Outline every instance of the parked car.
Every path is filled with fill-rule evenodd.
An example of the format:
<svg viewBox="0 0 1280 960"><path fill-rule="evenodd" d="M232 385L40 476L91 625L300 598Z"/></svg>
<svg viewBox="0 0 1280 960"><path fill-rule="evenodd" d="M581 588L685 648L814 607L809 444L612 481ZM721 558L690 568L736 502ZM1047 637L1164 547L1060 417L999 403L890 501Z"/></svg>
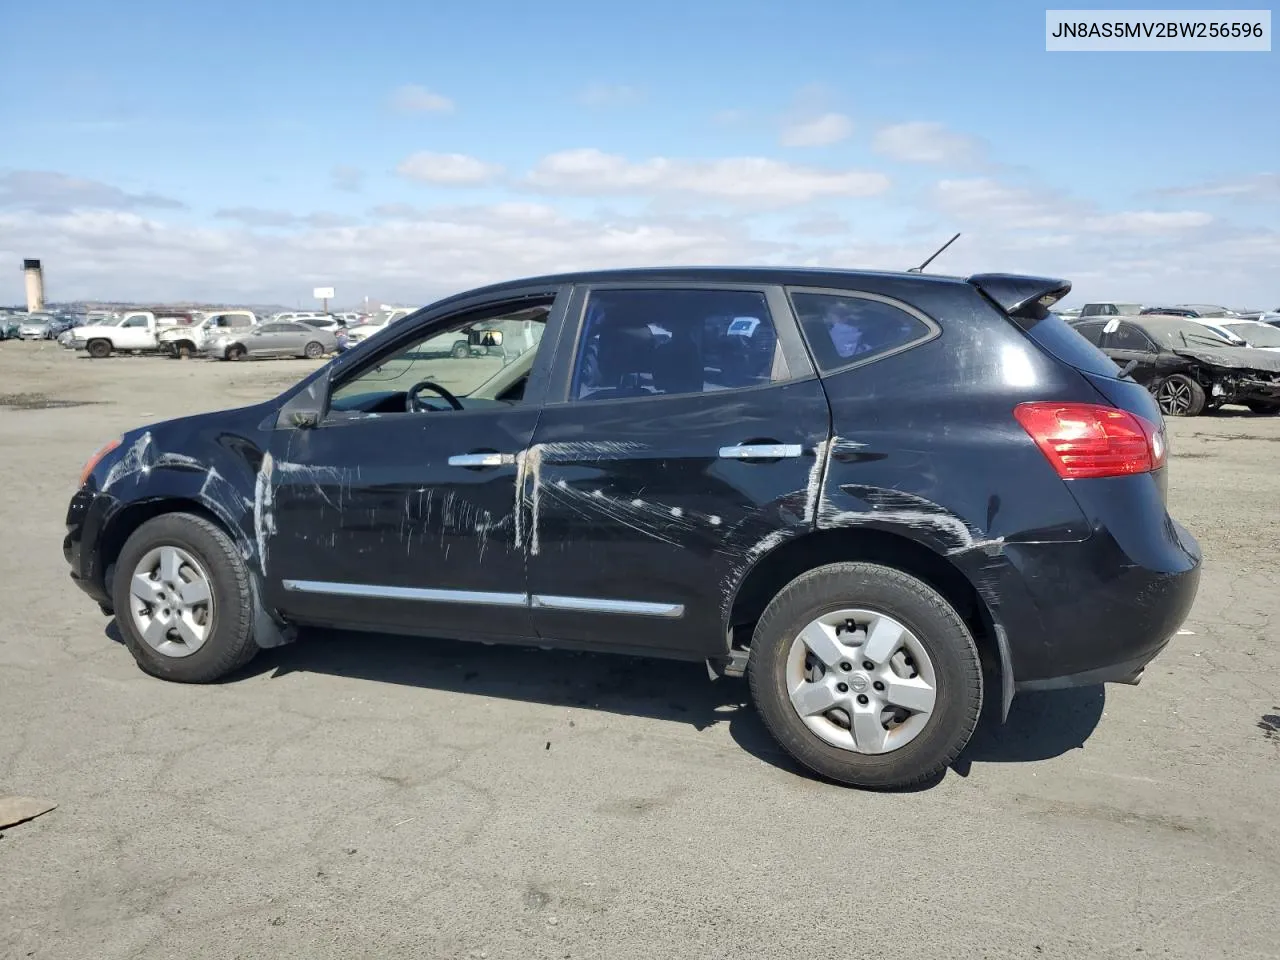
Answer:
<svg viewBox="0 0 1280 960"><path fill-rule="evenodd" d="M20 322L17 335L24 340L38 340L49 339L53 320L52 316L45 314L27 314Z"/></svg>
<svg viewBox="0 0 1280 960"><path fill-rule="evenodd" d="M936 776L965 748L987 697L1004 717L1015 693L1114 681L1134 684L1182 623L1196 595L1201 555L1195 540L1166 513L1166 436L1154 398L1045 308L1071 289L1066 281L994 274L968 278L748 267L594 272L511 282L453 296L336 358L266 403L141 426L110 442L87 463L68 513L64 551L76 583L116 618L125 643L144 671L175 681L215 682L306 624L705 661L713 674L748 675L755 703L777 742L803 765L846 784L902 787ZM773 350L756 365L723 370L705 362L722 333L712 317L751 318L772 329ZM503 355L457 358L422 345L470 337L478 327L483 347L503 347Z"/></svg>
<svg viewBox="0 0 1280 960"><path fill-rule="evenodd" d="M258 317L250 310L233 310L212 313L196 324L162 330L158 336L159 347L174 358L187 358L204 351L211 340L229 331L251 328L258 323Z"/></svg>
<svg viewBox="0 0 1280 960"><path fill-rule="evenodd" d="M0 315L0 340L15 339L20 339L20 330L22 322L22 316L17 314L10 314L8 315Z"/></svg>
<svg viewBox="0 0 1280 960"><path fill-rule="evenodd" d="M370 336L388 329L390 325L404 319L412 313L413 309L406 308L381 311L369 320L348 327L348 346L354 346Z"/></svg>
<svg viewBox="0 0 1280 960"><path fill-rule="evenodd" d="M1118 302L1096 302L1085 304L1078 312L1077 319L1085 319L1097 316L1137 315L1143 310L1142 304Z"/></svg>
<svg viewBox="0 0 1280 960"><path fill-rule="evenodd" d="M332 332L300 322L285 322L260 324L254 327L225 330L209 341L206 351L212 356L228 360L255 359L273 357L303 357L315 359L337 351L336 337Z"/></svg>
<svg viewBox="0 0 1280 960"><path fill-rule="evenodd" d="M1169 416L1196 416L1230 403L1243 404L1256 413L1280 413L1280 355L1247 347L1234 333L1235 341L1193 319L1166 315L1147 315L1122 318L1096 319L1077 322L1073 328L1153 393L1163 413Z"/></svg>

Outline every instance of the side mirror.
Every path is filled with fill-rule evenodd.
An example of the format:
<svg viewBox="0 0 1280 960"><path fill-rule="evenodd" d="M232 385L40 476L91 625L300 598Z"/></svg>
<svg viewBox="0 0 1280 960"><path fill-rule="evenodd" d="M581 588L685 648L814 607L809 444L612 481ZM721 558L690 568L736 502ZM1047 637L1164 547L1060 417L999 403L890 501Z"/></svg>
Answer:
<svg viewBox="0 0 1280 960"><path fill-rule="evenodd" d="M330 380L330 372L326 367L324 372L313 380L308 386L288 400L280 410L275 423L276 429L312 429L318 426L324 415L328 399Z"/></svg>

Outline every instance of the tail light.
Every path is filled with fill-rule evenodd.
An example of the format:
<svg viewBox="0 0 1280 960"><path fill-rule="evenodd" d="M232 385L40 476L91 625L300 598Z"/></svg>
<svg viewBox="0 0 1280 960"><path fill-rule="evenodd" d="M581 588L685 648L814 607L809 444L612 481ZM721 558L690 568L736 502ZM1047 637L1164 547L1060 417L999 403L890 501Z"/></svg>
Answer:
<svg viewBox="0 0 1280 960"><path fill-rule="evenodd" d="M1030 402L1017 405L1013 414L1063 479L1084 479L1120 476L1150 472L1164 466L1166 458L1166 443L1162 426L1120 408L1087 403Z"/></svg>

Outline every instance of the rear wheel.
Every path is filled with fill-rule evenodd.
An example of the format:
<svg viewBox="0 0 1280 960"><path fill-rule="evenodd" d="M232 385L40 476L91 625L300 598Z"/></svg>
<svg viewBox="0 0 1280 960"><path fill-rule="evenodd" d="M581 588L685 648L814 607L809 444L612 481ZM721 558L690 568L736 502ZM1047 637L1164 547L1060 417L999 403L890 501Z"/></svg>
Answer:
<svg viewBox="0 0 1280 960"><path fill-rule="evenodd" d="M1256 400L1246 401L1246 405L1251 412L1260 415L1272 415L1280 413L1280 402L1276 401Z"/></svg>
<svg viewBox="0 0 1280 960"><path fill-rule="evenodd" d="M117 622L126 645L141 668L151 675L179 682L204 683L217 680L248 662L258 650L252 634L252 599L248 570L233 541L213 523L189 513L164 514L143 524L129 537L118 559L112 589Z"/></svg>
<svg viewBox="0 0 1280 960"><path fill-rule="evenodd" d="M467 358L470 354L470 348L467 341L460 341L455 342L451 350L451 356L456 359Z"/></svg>
<svg viewBox="0 0 1280 960"><path fill-rule="evenodd" d="M227 348L225 355L227 360L238 361L242 360L246 357L246 352L244 347L236 345Z"/></svg>
<svg viewBox="0 0 1280 960"><path fill-rule="evenodd" d="M180 359L189 359L192 354L192 346L190 343L182 342L177 345L176 350L176 356Z"/></svg>
<svg viewBox="0 0 1280 960"><path fill-rule="evenodd" d="M313 340L305 345L304 352L304 356L309 359L317 359L324 355L324 348L322 344Z"/></svg>
<svg viewBox="0 0 1280 960"><path fill-rule="evenodd" d="M819 774L844 784L870 788L900 788L925 781L941 773L967 745L982 709L983 691L979 654L967 627L947 601L924 582L896 569L868 563L840 563L814 569L788 584L769 605L753 633L748 671L753 698L766 725L779 744L800 763Z"/></svg>
<svg viewBox="0 0 1280 960"><path fill-rule="evenodd" d="M1203 387L1193 379L1183 374L1174 374L1161 381L1155 392L1155 397L1161 410L1165 415L1191 417L1200 415L1206 408L1206 395Z"/></svg>
<svg viewBox="0 0 1280 960"><path fill-rule="evenodd" d="M86 348L89 355L94 358L106 358L112 353L112 344L108 340L99 339L90 341Z"/></svg>

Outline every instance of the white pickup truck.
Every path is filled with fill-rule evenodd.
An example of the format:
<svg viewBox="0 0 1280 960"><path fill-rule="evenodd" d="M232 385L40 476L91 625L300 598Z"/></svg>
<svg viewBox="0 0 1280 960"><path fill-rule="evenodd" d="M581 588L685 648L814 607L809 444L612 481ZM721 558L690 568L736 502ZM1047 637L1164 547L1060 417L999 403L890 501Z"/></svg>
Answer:
<svg viewBox="0 0 1280 960"><path fill-rule="evenodd" d="M85 349L93 358L105 358L116 352L153 352L159 349L158 334L163 330L180 325L180 318L173 316L159 316L149 311L132 311L124 313L118 320L74 328L72 346L77 349Z"/></svg>
<svg viewBox="0 0 1280 960"><path fill-rule="evenodd" d="M260 319L250 310L229 310L209 314L199 323L162 329L157 338L160 349L177 358L186 358L202 352L214 338L233 329L240 330L256 326Z"/></svg>

